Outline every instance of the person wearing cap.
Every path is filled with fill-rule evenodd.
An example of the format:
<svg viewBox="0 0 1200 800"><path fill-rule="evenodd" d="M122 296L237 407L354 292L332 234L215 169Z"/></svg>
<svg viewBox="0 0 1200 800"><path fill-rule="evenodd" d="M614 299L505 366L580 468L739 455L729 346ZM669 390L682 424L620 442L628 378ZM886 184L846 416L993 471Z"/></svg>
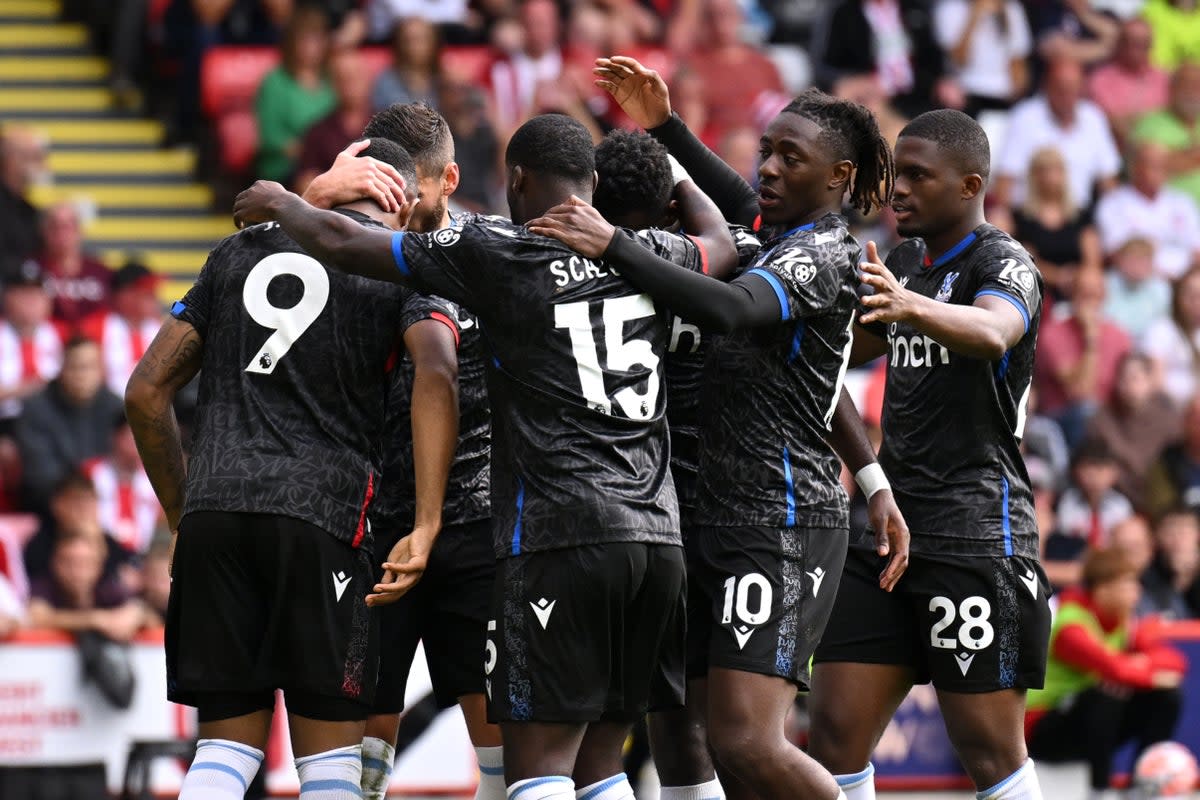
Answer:
<svg viewBox="0 0 1200 800"><path fill-rule="evenodd" d="M44 245L37 259L47 278L47 289L54 302L53 314L56 320L73 325L108 306L112 273L104 264L84 252L81 220L74 205L64 202L49 206L41 216L41 231Z"/></svg>
<svg viewBox="0 0 1200 800"><path fill-rule="evenodd" d="M81 333L99 344L103 358L105 381L110 391L119 396L123 396L126 385L135 367L156 335L162 323L163 311L157 295L160 278L140 263L130 262L115 272L112 281L111 308L89 316L80 326Z"/></svg>
<svg viewBox="0 0 1200 800"><path fill-rule="evenodd" d="M0 436L11 434L14 421L21 411L21 401L40 390L59 373L62 362L62 338L60 330L50 320L51 302L44 285L44 275L36 262L27 259L3 290L3 317L0 321Z"/></svg>

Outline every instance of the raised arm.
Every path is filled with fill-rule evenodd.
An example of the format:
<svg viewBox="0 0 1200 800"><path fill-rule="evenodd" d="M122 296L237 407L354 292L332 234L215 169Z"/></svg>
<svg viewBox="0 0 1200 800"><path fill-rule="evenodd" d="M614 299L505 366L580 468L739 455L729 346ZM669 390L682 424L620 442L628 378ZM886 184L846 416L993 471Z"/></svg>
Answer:
<svg viewBox="0 0 1200 800"><path fill-rule="evenodd" d="M690 179L685 179L675 186L674 195L678 203L678 209L682 230L697 242L707 260L707 273L717 279L724 280L733 275L738 263L738 255L727 224L720 210L711 198L706 194Z"/></svg>
<svg viewBox="0 0 1200 800"><path fill-rule="evenodd" d="M259 181L238 195L234 209L235 221L241 226L274 221L308 253L326 265L335 267L345 272L379 280L408 284L407 277L397 269L392 249L392 232L362 226L342 214L315 208L276 182Z"/></svg>
<svg viewBox="0 0 1200 800"><path fill-rule="evenodd" d="M748 226L753 224L759 212L757 195L752 187L733 169L704 145L671 110L667 85L659 74L627 56L597 59L594 71L597 76L596 85L606 90L633 120L666 146L693 178L702 191L713 197L725 220Z"/></svg>

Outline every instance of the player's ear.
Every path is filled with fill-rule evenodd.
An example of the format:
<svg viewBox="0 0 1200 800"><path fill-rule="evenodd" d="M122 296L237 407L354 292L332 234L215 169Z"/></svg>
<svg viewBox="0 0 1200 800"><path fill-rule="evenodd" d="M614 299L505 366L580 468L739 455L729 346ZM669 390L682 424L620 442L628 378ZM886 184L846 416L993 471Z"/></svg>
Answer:
<svg viewBox="0 0 1200 800"><path fill-rule="evenodd" d="M678 221L678 212L679 204L676 199L671 199L668 204L665 210L661 221L659 227L665 230L673 228Z"/></svg>
<svg viewBox="0 0 1200 800"><path fill-rule="evenodd" d="M853 172L853 163L848 160L841 160L833 164L831 170L830 179L827 185L829 189L839 189L843 192L845 192L850 182Z"/></svg>
<svg viewBox="0 0 1200 800"><path fill-rule="evenodd" d="M964 200L969 200L973 199L980 194L984 186L983 178L979 174L971 173L963 177L961 185L961 195Z"/></svg>
<svg viewBox="0 0 1200 800"><path fill-rule="evenodd" d="M525 180L525 172L521 166L517 165L512 167L509 177L510 192L515 195L519 195L522 191Z"/></svg>
<svg viewBox="0 0 1200 800"><path fill-rule="evenodd" d="M459 185L461 176L459 165L452 161L446 165L443 175L442 186L443 196L448 197L456 191Z"/></svg>
<svg viewBox="0 0 1200 800"><path fill-rule="evenodd" d="M592 178L592 185L591 187L593 195L597 187L599 179L597 171L593 171Z"/></svg>

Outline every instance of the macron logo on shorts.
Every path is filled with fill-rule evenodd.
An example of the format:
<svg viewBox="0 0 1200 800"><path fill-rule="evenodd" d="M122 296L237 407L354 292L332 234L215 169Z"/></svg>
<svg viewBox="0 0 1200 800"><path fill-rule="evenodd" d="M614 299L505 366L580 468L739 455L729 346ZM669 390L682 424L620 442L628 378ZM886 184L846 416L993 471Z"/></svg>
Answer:
<svg viewBox="0 0 1200 800"><path fill-rule="evenodd" d="M552 613L557 601L549 601L544 597L535 602L531 602L530 604L539 622L545 631L547 627Z"/></svg>
<svg viewBox="0 0 1200 800"><path fill-rule="evenodd" d="M1026 571L1025 575L1019 577L1029 590L1034 599L1036 600L1038 596L1038 580L1036 575L1032 569Z"/></svg>
<svg viewBox="0 0 1200 800"><path fill-rule="evenodd" d="M336 598L339 603L346 589L353 576L347 576L344 572L340 571L339 572L330 574L333 580Z"/></svg>
<svg viewBox="0 0 1200 800"><path fill-rule="evenodd" d="M813 571L805 573L813 580L813 586L812 590L814 598L817 597L826 573L822 567L819 566Z"/></svg>

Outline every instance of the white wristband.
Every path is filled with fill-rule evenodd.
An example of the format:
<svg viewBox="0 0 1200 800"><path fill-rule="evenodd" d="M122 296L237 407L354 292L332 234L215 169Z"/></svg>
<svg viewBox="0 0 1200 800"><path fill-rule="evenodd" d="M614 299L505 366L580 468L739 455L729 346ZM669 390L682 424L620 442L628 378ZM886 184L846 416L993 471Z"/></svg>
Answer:
<svg viewBox="0 0 1200 800"><path fill-rule="evenodd" d="M668 153L668 158L672 171L673 187L686 180L691 180L691 176L686 170L678 161L674 156Z"/></svg>
<svg viewBox="0 0 1200 800"><path fill-rule="evenodd" d="M890 484L881 466L877 463L871 463L857 472L855 476L855 480L860 489L868 500L877 492L883 490L890 490Z"/></svg>

